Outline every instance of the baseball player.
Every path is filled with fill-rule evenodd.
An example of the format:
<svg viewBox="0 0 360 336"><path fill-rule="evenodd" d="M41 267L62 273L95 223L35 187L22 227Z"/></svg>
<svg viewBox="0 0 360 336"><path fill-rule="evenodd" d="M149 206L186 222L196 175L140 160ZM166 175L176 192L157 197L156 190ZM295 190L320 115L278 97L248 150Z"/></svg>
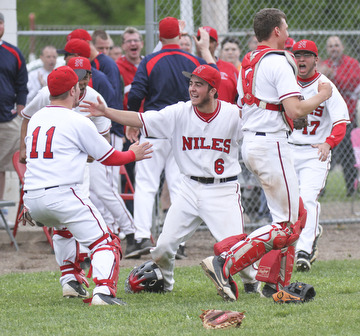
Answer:
<svg viewBox="0 0 360 336"><path fill-rule="evenodd" d="M114 234L119 234L119 226L124 234L134 236L134 229L132 223L132 217L121 198L114 193L107 178L106 167L97 161L87 164L84 178L85 182L82 185L83 193L88 196L98 209L107 224ZM63 290L63 296L78 296L78 292L68 285L74 280L74 274L71 272L76 272L76 268L73 264L87 257L87 251L83 249L79 250L81 255L77 256L77 249L75 240L66 227L62 228L58 228L54 231L53 240L56 259L62 272L60 280ZM42 108L50 104L50 97L49 89L46 85L38 94L22 111L23 121L22 125L21 142L22 152L25 158L24 148L25 144L24 140L30 118L38 111ZM90 61L83 57L73 57L68 61L68 65L72 68L77 71L81 69L86 71L86 76L79 82L80 94L79 101L85 100L96 101L99 94L92 88L87 86L91 73ZM100 134L104 136L109 140L109 131L111 124L109 119L102 117L90 117ZM80 111L78 106L73 109L80 114L85 114ZM102 97L100 96L103 102L106 104ZM68 262L71 259L72 263Z"/></svg>
<svg viewBox="0 0 360 336"><path fill-rule="evenodd" d="M179 20L173 17L167 17L159 22L159 32L162 43L161 50L145 56L140 63L128 96L128 109L138 112L145 97L144 110L158 110L175 103L189 100L188 84L185 77L180 73L184 70L191 72L200 64L212 63L215 68L215 62L208 48L208 42L202 37L200 41L200 47L203 51L203 59L181 50L179 45L180 35ZM168 184L171 203L180 187L180 174L179 169L175 161L170 142L166 139L146 139L154 145L154 153L153 158L136 164L134 206L134 224L136 228L135 236L137 245L133 252L128 254L128 258L150 253L152 247L151 236L152 218L155 196L159 188L161 172L165 171L165 178ZM138 131L134 132L131 127L127 127L126 134L130 141L137 139Z"/></svg>
<svg viewBox="0 0 360 336"><path fill-rule="evenodd" d="M309 271L316 258L316 237L320 236L319 218L321 209L318 200L319 194L325 185L330 166L332 149L341 142L346 132L346 126L350 121L347 106L339 91L327 77L317 71L318 51L316 44L309 40L301 40L293 45L293 52L297 61L298 74L297 81L301 88L301 93L305 99L309 98L317 94L319 81L331 83L333 91L332 95L329 99L322 103L307 116L307 125L302 129L293 131L289 139L294 158L294 164L299 183L300 196L302 197L307 213L306 225L302 231L296 246L296 267L298 271Z"/></svg>
<svg viewBox="0 0 360 336"><path fill-rule="evenodd" d="M148 111L144 113L134 113L106 108L103 104L97 104L91 103L85 110L94 115L104 115L111 119L124 124L142 128L145 136L168 139L174 152L175 159L183 176L180 189L172 203L165 219L164 225L155 248L151 252L153 260L159 265L164 277L164 291L172 291L174 283L173 275L175 255L180 243L190 238L202 222L205 222L214 237L218 241L234 234L243 234L243 216L241 202L240 188L237 177L241 170L238 160L238 148L241 135L241 122L238 106L216 99L221 80L220 72L208 65L200 65L192 73L182 72L185 76L190 78L189 87L190 101L178 103L167 107L159 111ZM254 277L256 272L252 266L240 272L246 292L253 292L257 290L257 283Z"/></svg>
<svg viewBox="0 0 360 336"><path fill-rule="evenodd" d="M108 165L121 165L131 161L149 158L151 152L149 144L141 145L135 144L129 151L124 153L117 151L100 135L91 121L71 110L74 106L78 105L80 92L77 74L69 66L63 66L52 71L47 79L50 96L50 105L37 112L29 121L26 139L27 169L25 174L24 195L24 204L29 214L36 222L56 228L66 226L70 232L79 243L89 248L91 252L93 276L96 286L93 292L92 305L124 305L125 303L116 297L117 286L121 248L119 240L115 236L110 234L104 221L100 214L78 185L82 183L86 161L89 155L103 164ZM82 274L78 274L76 279L80 284L86 281ZM76 70L80 77L86 74L86 70Z"/></svg>
<svg viewBox="0 0 360 336"><path fill-rule="evenodd" d="M242 108L243 132L242 156L246 166L256 177L264 190L273 222L254 231L246 239L242 239L229 248L225 247L222 254L204 259L201 264L206 274L216 285L219 293L226 300L236 300L228 279L232 275L255 262L271 250L281 250L281 254L269 254L266 258L262 258L256 278L266 283L262 291L263 295L268 297L290 283L294 259L295 249L294 245L303 226L307 211L299 203L299 190L288 138L293 120L304 116L316 109L320 104L331 96L331 85L327 83L319 83L319 93L306 100L299 100L301 94L295 77L296 67L294 59L284 48L285 42L288 37L286 17L282 11L274 8L265 8L256 14L254 20L254 29L259 45L255 51L247 54L243 60L241 75L238 82L239 104Z"/></svg>

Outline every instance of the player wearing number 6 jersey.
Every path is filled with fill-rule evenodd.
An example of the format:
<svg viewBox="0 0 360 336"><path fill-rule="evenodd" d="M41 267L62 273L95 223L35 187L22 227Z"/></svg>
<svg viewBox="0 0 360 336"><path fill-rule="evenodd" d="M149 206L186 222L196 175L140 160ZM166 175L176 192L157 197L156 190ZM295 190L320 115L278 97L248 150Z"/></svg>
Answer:
<svg viewBox="0 0 360 336"><path fill-rule="evenodd" d="M169 140L177 163L184 177L179 192L172 203L165 220L164 226L156 245L155 249L151 252L153 260L159 265L164 277L164 291L172 291L174 283L173 275L175 255L180 243L189 239L203 221L204 221L217 241L221 240L229 236L243 233L243 216L241 202L240 188L237 177L241 170L238 159L239 142L241 138L241 121L238 107L217 99L217 91L221 82L220 72L208 65L200 65L192 73L182 72L185 76L190 78L189 93L191 101L178 103L167 107L159 111L148 111L142 114L110 109L101 104L89 103L85 110L97 116L102 115L123 124L141 128L143 135ZM254 278L256 271L250 267L240 272L246 289L256 282Z"/></svg>
<svg viewBox="0 0 360 336"><path fill-rule="evenodd" d="M125 303L116 298L117 285L121 252L120 242L117 237L109 232L103 218L79 186L83 181L85 167L88 155L105 165L120 165L150 157L149 144L141 145L136 144L127 152L116 151L99 133L91 121L70 109L78 105L80 92L77 74L83 78L87 71L80 69L76 73L68 66L63 66L52 71L48 77L48 86L50 94L50 105L37 112L29 121L25 141L26 146L27 168L25 175L24 194L24 205L33 219L37 222L57 228L66 226L75 239L82 245L88 247L91 252L93 275L96 286L93 293L92 303L96 305L121 305ZM88 283L80 272L75 275L79 284Z"/></svg>
<svg viewBox="0 0 360 336"><path fill-rule="evenodd" d="M293 45L293 52L297 61L298 74L297 81L301 88L301 93L306 100L317 94L319 81L331 83L333 89L333 94L329 99L319 105L313 112L308 115L307 126L299 130L294 130L289 138L294 158L294 164L299 183L300 196L302 197L307 213L307 218L305 227L302 231L296 246L296 266L298 271L309 271L313 262L315 261L317 252L316 239L320 234L319 226L320 206L318 199L319 195L325 184L330 167L331 151L344 138L346 131L346 124L350 123L347 105L337 89L328 78L316 70L318 59L318 50L315 43L309 40L302 40Z"/></svg>

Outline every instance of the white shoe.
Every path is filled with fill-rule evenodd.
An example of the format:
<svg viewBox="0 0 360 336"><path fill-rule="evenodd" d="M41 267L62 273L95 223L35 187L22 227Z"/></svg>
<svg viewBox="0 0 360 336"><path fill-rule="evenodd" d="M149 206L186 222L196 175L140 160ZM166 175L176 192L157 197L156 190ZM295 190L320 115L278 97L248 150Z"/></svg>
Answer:
<svg viewBox="0 0 360 336"><path fill-rule="evenodd" d="M88 292L78 281L73 280L71 281L70 281L63 286L63 297L70 298L76 297L87 298L89 297L89 293Z"/></svg>
<svg viewBox="0 0 360 336"><path fill-rule="evenodd" d="M94 295L91 302L92 305L127 305L127 303L118 298L114 297L111 295L107 295L100 293L98 293Z"/></svg>

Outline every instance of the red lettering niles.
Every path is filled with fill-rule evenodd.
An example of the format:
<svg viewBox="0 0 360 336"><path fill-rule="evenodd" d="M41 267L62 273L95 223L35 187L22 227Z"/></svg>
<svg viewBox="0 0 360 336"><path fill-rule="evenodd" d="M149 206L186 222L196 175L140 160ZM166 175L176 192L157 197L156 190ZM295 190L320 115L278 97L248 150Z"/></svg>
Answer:
<svg viewBox="0 0 360 336"><path fill-rule="evenodd" d="M227 139L213 138L209 140L208 138L208 140L204 137L187 137L183 136L182 138L183 142L182 150L185 151L185 150L202 149L209 149L223 152L228 154L230 151L231 143L231 139Z"/></svg>

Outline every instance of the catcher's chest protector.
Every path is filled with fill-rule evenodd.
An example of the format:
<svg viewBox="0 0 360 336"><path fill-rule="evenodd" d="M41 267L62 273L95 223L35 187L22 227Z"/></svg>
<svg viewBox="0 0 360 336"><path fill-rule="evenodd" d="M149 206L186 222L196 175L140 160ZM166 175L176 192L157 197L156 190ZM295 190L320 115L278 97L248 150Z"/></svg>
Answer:
<svg viewBox="0 0 360 336"><path fill-rule="evenodd" d="M257 50L247 53L244 58L242 64L241 74L242 86L244 95L241 101L243 105L246 104L250 106L255 103L258 107L274 110L278 110L279 112L283 112L282 104L274 104L262 101L255 97L255 81L258 68L260 62L266 55L273 54L277 54L285 56L292 68L296 77L298 72L295 60L293 54L290 53L284 50L273 49L271 48L267 48L262 50ZM287 117L285 113L283 113L284 121L287 123L291 130L293 129L293 123L291 119Z"/></svg>

